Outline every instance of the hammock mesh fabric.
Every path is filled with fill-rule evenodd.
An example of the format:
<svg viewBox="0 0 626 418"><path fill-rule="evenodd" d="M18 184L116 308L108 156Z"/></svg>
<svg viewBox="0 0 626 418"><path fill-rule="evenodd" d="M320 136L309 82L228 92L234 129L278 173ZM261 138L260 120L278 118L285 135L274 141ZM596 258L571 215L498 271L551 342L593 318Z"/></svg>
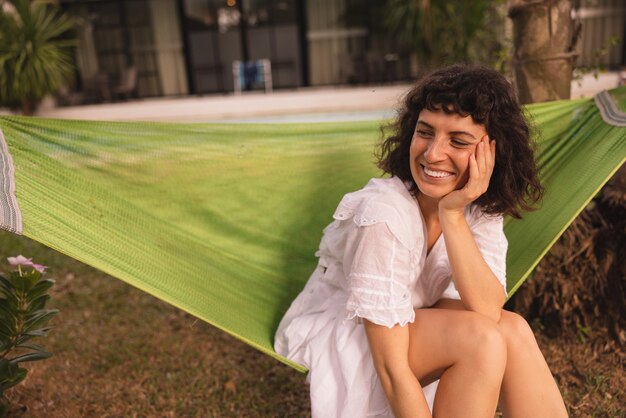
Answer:
<svg viewBox="0 0 626 418"><path fill-rule="evenodd" d="M31 238L120 279L218 327L266 353L298 369L305 369L278 356L272 349L273 334L284 312L307 280L316 263L314 256L323 229L343 194L361 188L369 178L381 175L374 165L373 149L379 138L378 122L307 124L255 125L88 122L15 117L0 117L0 227ZM507 220L505 229L510 243L508 258L508 288L514 292L567 226L626 159L626 119L609 99L601 112L594 101L584 99L531 106L528 111L541 130L539 161L548 191L541 210L528 214L523 221ZM624 109L626 90L611 92Z"/></svg>

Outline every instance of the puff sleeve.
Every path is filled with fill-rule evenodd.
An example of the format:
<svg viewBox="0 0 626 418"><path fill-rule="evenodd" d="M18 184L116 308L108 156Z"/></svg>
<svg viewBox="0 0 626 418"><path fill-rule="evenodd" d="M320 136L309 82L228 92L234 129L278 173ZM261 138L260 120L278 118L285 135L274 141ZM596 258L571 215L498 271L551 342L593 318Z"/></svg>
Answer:
<svg viewBox="0 0 626 418"><path fill-rule="evenodd" d="M485 261L501 284L505 295L507 294L506 273L506 255L508 246L508 242L503 230L503 216L498 216L488 215L480 213L475 220L470 222L470 226L473 236L480 251ZM453 280L451 280L448 286L441 296L443 298L460 300L460 296L454 284Z"/></svg>
<svg viewBox="0 0 626 418"><path fill-rule="evenodd" d="M385 222L364 226L355 226L347 233L343 264L344 273L347 281L348 293L348 300L346 306L346 319L364 318L376 324L391 327L397 324L404 326L409 322L413 322L415 315L411 300L410 284L412 275L411 252L391 231Z"/></svg>

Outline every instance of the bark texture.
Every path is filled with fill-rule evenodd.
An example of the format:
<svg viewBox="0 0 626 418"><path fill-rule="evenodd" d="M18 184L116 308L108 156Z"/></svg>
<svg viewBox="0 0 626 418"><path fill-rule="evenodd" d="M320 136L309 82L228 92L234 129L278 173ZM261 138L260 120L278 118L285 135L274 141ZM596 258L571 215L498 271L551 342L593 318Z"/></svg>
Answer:
<svg viewBox="0 0 626 418"><path fill-rule="evenodd" d="M514 57L513 59L514 73L521 103L531 103L570 98L570 92L573 66L576 55L574 51L580 30L580 24L572 20L572 11L576 6L576 0L513 0L510 4L508 13L513 22Z"/></svg>

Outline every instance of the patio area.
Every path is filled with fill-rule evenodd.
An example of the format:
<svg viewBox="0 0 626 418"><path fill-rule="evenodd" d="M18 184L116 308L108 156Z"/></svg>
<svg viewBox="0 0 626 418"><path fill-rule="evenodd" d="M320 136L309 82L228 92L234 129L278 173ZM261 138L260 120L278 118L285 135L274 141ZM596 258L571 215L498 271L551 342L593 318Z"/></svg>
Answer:
<svg viewBox="0 0 626 418"><path fill-rule="evenodd" d="M262 122L269 123L292 122L312 122L366 120L380 120L394 116L394 110L402 96L410 87L409 83L392 85L355 87L306 88L293 90L283 90L268 94L256 92L239 95L219 95L148 99L114 103L68 107L54 107L52 103L44 103L36 114L41 117L67 119L129 121L134 120L180 122ZM605 72L594 76L591 72L572 82L572 98L590 97L603 90L614 88L626 81L625 72Z"/></svg>

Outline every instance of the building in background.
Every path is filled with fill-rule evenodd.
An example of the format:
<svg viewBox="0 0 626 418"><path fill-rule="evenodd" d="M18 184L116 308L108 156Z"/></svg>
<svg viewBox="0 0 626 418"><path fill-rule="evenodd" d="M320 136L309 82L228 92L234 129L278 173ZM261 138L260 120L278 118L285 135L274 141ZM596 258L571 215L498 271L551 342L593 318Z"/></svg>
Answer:
<svg viewBox="0 0 626 418"><path fill-rule="evenodd" d="M375 17L358 21L349 18L352 0L60 0L64 9L77 17L81 23L80 40L76 53L77 72L74 84L61 98L61 103L74 104L119 100L131 97L159 97L233 92L234 82L233 61L270 60L273 89L281 89L308 86L383 83L407 80L414 76L416 71L415 59L401 46L368 25ZM626 64L623 40L626 36L626 7L622 0L596 0L593 7L583 7L578 13L584 24L583 35L580 44L580 66L622 67ZM611 37L620 39L619 44L610 46ZM604 47L606 54L598 54Z"/></svg>
<svg viewBox="0 0 626 418"><path fill-rule="evenodd" d="M582 2L582 7L575 13L575 17L580 18L582 25L581 36L576 49L578 56L576 66L584 68L619 69L623 69L626 65L626 0L587 0Z"/></svg>

